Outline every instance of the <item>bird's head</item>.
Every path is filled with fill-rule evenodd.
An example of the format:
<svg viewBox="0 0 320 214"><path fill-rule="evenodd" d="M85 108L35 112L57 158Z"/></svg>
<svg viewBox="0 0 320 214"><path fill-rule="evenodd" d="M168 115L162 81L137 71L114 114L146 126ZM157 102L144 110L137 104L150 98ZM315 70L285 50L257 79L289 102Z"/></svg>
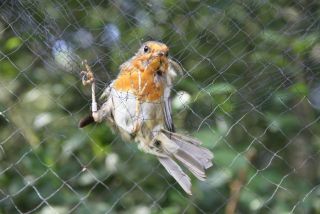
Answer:
<svg viewBox="0 0 320 214"><path fill-rule="evenodd" d="M169 48L163 43L155 41L148 41L143 44L139 49L135 56L135 59L139 61L146 72L150 73L155 76L155 81L160 81L161 77L165 76L168 70L169 64L169 57L168 59L169 52Z"/></svg>

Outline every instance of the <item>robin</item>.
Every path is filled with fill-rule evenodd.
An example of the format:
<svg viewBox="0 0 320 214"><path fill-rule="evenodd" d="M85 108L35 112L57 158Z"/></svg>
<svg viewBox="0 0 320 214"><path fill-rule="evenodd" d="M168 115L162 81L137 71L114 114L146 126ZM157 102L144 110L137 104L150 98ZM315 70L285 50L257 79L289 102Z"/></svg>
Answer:
<svg viewBox="0 0 320 214"><path fill-rule="evenodd" d="M200 180L206 180L205 170L212 166L213 154L207 149L201 146L201 142L195 139L176 133L172 119L171 111L170 94L173 80L178 72L182 72L180 65L168 56L169 49L165 44L154 41L149 41L144 43L134 56L120 66L120 72L117 77L104 91L101 97L101 105L99 109L95 95L95 81L93 73L89 65L84 61L85 71L81 71L83 85L91 84L92 94L92 114L80 121L79 126L81 128L93 122L98 122L107 121L122 137L125 141L134 141L138 143L138 148L147 153L155 155L168 172L179 184L183 188L185 192L191 195L191 182L189 176L185 174L176 161L180 162L187 169Z"/></svg>

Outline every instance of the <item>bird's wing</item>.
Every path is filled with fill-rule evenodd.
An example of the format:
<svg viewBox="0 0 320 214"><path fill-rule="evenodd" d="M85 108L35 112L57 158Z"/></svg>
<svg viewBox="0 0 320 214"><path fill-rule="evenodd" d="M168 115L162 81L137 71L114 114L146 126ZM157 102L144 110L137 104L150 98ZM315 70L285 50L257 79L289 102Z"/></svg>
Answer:
<svg viewBox="0 0 320 214"><path fill-rule="evenodd" d="M175 130L173 121L172 116L171 102L170 93L171 87L166 87L164 93L162 108L163 110L165 125L166 129L170 131L170 132L174 132Z"/></svg>
<svg viewBox="0 0 320 214"><path fill-rule="evenodd" d="M182 69L180 65L176 62L171 59L169 59L169 67L168 72L166 78L166 85L163 98L163 102L162 109L163 107L164 116L165 126L168 131L173 132L175 131L174 125L172 117L171 99L170 95L173 82L177 74L182 74Z"/></svg>
<svg viewBox="0 0 320 214"><path fill-rule="evenodd" d="M178 75L183 75L184 71L183 73L183 69L181 65L177 62L172 59L169 59L169 73L171 73L171 76L175 77L178 73Z"/></svg>

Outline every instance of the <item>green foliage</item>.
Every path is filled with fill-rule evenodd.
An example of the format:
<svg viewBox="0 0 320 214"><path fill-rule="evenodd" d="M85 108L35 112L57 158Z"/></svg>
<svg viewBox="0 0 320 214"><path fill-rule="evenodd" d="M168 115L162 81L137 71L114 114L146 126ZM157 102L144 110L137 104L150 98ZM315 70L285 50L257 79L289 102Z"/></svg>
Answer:
<svg viewBox="0 0 320 214"><path fill-rule="evenodd" d="M14 49L18 47L18 46L22 44L22 41L17 37L12 37L6 41L4 48L9 51Z"/></svg>
<svg viewBox="0 0 320 214"><path fill-rule="evenodd" d="M178 1L174 0L156 1L61 1L8 1L0 6L0 201L0 213L136 213L223 213L235 199L237 213L320 213L319 182L319 153L320 145L319 106L319 93L314 93L319 86L319 22L320 6L317 1L220 1ZM152 156L140 152L134 143L125 143L106 124L96 124L83 129L77 127L79 119L88 114L90 109L90 89L82 86L79 75L81 59L88 59L98 78L99 93L117 75L119 65L132 56L141 43L151 38L163 41L170 47L170 55L183 66L185 71L174 84L173 96L184 95L180 105L173 105L175 125L179 131L196 137L215 154L214 166L208 170L207 181L203 182L192 178L194 196L188 197ZM112 30L103 31L108 24L119 30L118 38L112 41L102 37ZM54 43L58 40L64 40L69 48L54 55ZM81 28L90 34L85 42L74 36ZM232 191L232 184L239 188L238 195Z"/></svg>

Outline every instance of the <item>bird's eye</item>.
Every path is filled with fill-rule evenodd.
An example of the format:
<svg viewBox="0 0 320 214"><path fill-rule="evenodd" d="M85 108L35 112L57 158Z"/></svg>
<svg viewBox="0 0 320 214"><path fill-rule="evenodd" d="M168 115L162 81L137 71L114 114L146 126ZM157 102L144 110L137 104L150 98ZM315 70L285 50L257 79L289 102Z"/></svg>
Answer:
<svg viewBox="0 0 320 214"><path fill-rule="evenodd" d="M167 58L169 54L168 50L165 54L165 55Z"/></svg>
<svg viewBox="0 0 320 214"><path fill-rule="evenodd" d="M144 46L144 51L146 54L149 50L149 47L148 46Z"/></svg>

